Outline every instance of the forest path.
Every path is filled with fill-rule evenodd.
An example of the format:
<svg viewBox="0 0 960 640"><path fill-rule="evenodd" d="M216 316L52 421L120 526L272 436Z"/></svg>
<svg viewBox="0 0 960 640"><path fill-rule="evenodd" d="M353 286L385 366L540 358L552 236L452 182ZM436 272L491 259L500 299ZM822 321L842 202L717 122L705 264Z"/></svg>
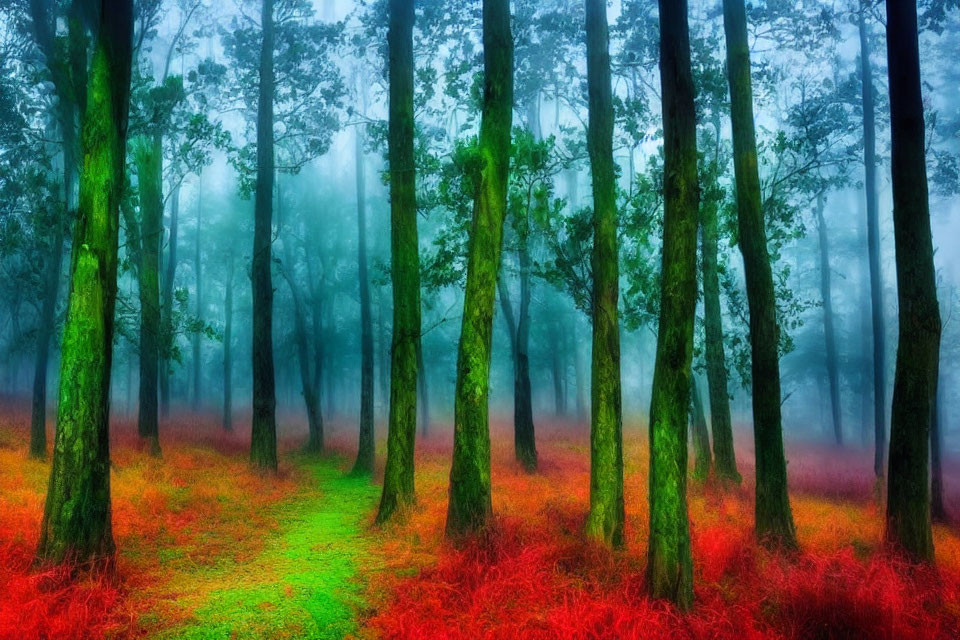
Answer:
<svg viewBox="0 0 960 640"><path fill-rule="evenodd" d="M358 579L359 564L368 557L371 540L363 535L379 489L366 478L344 474L341 460L334 458L315 460L297 456L295 466L312 480L309 487L275 506L279 529L269 534L260 553L248 562L227 561L210 568L199 568L194 575L188 576L194 609L184 623L154 634L149 637L192 640L232 638L241 639L268 638L339 639L357 630L356 611L363 603L363 586Z"/></svg>

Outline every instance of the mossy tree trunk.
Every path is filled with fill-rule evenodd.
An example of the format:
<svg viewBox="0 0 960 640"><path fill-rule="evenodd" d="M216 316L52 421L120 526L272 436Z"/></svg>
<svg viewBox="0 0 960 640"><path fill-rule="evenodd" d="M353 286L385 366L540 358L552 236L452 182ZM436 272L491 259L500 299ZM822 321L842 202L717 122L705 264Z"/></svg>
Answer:
<svg viewBox="0 0 960 640"><path fill-rule="evenodd" d="M388 158L390 175L391 227L391 269L393 293L393 335L392 339L387 454L383 489L376 518L377 523L387 522L395 513L415 500L414 473L414 449L416 436L418 359L421 336L421 321L415 161L414 156L414 69L413 46L414 0L391 0L388 37L390 90L389 102Z"/></svg>
<svg viewBox="0 0 960 640"><path fill-rule="evenodd" d="M687 461L687 421L691 398L691 369L696 298L697 239L699 200L697 164L695 95L691 67L686 1L660 0L660 69L663 109L664 150L664 212L659 325L650 412L650 479L649 484L650 528L648 552L647 581L652 597L670 600L683 610L692 606L693 584L686 493Z"/></svg>
<svg viewBox="0 0 960 640"><path fill-rule="evenodd" d="M862 95L863 134L865 178L864 182L867 216L868 255L870 280L872 331L874 435L875 443L874 472L878 480L883 477L886 451L886 399L885 384L886 370L885 323L883 313L883 285L880 258L880 239L876 173L876 144L875 99L872 75L871 52L864 12L869 10L866 0L862 0L858 15Z"/></svg>
<svg viewBox="0 0 960 640"><path fill-rule="evenodd" d="M828 376L831 406L831 414L835 441L837 445L843 445L842 412L841 414L839 369L832 302L832 289L830 265L830 258L828 234L823 214L825 206L824 196L821 192L817 197L816 214L820 260L820 285L824 319L824 330L826 359L825 363Z"/></svg>
<svg viewBox="0 0 960 640"><path fill-rule="evenodd" d="M366 233L365 168L363 154L363 139L362 132L358 124L355 141L355 156L358 228L358 271L361 329L361 393L358 453L353 469L353 473L368 474L373 472L375 457L374 411L374 362L372 318L367 261Z"/></svg>
<svg viewBox="0 0 960 640"><path fill-rule="evenodd" d="M418 341L416 353L419 401L419 415L421 436L424 437L428 436L431 430L431 416L429 402L429 388L422 347L423 335Z"/></svg>
<svg viewBox="0 0 960 640"><path fill-rule="evenodd" d="M593 277L592 316L593 322L591 388L591 454L590 507L585 529L587 536L607 546L620 547L624 545L624 503L619 321L618 317L619 277L617 236L616 179L612 142L614 116L612 104L608 27L605 0L585 0L589 110L587 130L594 202L592 271Z"/></svg>
<svg viewBox="0 0 960 640"><path fill-rule="evenodd" d="M119 204L123 188L132 53L133 9L131 1L101 1L99 8L97 36L88 79L88 99L83 118L81 148L85 161L81 172L78 216L74 233L70 286L61 360L58 417L51 473L37 553L39 563L75 562L80 564L110 562L114 552L111 519L109 433L109 391L112 356L118 244Z"/></svg>
<svg viewBox="0 0 960 640"><path fill-rule="evenodd" d="M255 193L254 230L252 269L253 323L252 332L252 362L253 384L251 454L251 464L260 470L276 472L277 466L276 420L275 413L276 406L272 332L273 289L271 271L272 257L272 197L274 185L273 97L274 87L273 50L274 45L273 0L262 0L262 40L260 56L257 125L257 177Z"/></svg>
<svg viewBox="0 0 960 640"><path fill-rule="evenodd" d="M912 0L886 0L886 24L891 123L891 163L899 316L899 333L893 394L886 511L885 542L915 560L933 563L934 557L931 523L928 452L937 391L941 329L930 222L925 159L924 111L921 92L916 2Z"/></svg>
<svg viewBox="0 0 960 640"><path fill-rule="evenodd" d="M744 0L723 0L727 58L727 70L730 89L739 238L739 244L744 263L749 313L751 352L752 396L756 466L755 533L759 540L771 545L792 548L796 546L795 530L787 490L786 463L782 436L781 399L775 293L762 209L753 112L750 58Z"/></svg>
<svg viewBox="0 0 960 640"><path fill-rule="evenodd" d="M160 320L159 275L159 256L162 231L162 151L160 135L139 139L134 154L137 168L140 197L140 226L139 267L138 272L140 311L138 435L144 441L152 455L160 455L158 424L158 371Z"/></svg>
<svg viewBox="0 0 960 640"><path fill-rule="evenodd" d="M716 204L712 200L702 204L700 209L701 267L704 309L705 356L713 442L714 467L717 478L722 482L741 483L741 477L738 471L735 454L729 396L727 367L723 344L723 330L719 289L718 262L718 229Z"/></svg>
<svg viewBox="0 0 960 640"><path fill-rule="evenodd" d="M484 529L489 523L492 513L490 489L490 448L488 414L489 377L493 314L506 208L513 109L513 42L511 33L509 0L483 0L484 95L477 157L476 196L471 227L463 313L458 353L455 399L454 447L451 471L446 533L453 537Z"/></svg>

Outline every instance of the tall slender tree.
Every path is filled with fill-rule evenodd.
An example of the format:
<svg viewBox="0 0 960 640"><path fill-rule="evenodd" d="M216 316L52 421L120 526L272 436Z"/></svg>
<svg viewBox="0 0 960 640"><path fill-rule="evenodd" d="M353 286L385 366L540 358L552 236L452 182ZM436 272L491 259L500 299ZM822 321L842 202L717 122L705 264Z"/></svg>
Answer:
<svg viewBox="0 0 960 640"><path fill-rule="evenodd" d="M488 397L493 311L499 267L507 200L513 104L513 41L511 32L509 0L483 0L484 92L480 130L474 173L475 197L468 254L464 305L458 354L455 400L454 446L446 528L449 537L485 528L492 514L490 487L490 448L488 414Z"/></svg>
<svg viewBox="0 0 960 640"><path fill-rule="evenodd" d="M832 283L828 232L823 214L825 206L825 195L821 192L818 196L815 210L817 225L820 260L820 286L824 317L824 329L826 364L829 386L831 406L831 414L835 441L838 446L843 444L842 416L840 402L840 383L838 357L834 324L834 315L832 301Z"/></svg>
<svg viewBox="0 0 960 640"><path fill-rule="evenodd" d="M664 210L660 305L660 315L650 411L650 478L649 485L650 527L647 574L648 585L653 597L669 599L685 610L692 605L693 593L692 565L686 496L688 411L691 401L691 369L696 298L697 241L699 194L697 165L695 91L692 77L686 0L660 0L660 73L662 93L664 142Z"/></svg>
<svg viewBox="0 0 960 640"><path fill-rule="evenodd" d="M361 322L361 392L358 453L353 469L354 473L367 474L372 473L375 459L374 417L374 390L373 386L374 364L372 316L367 262L366 219L366 192L365 167L363 151L364 142L362 128L358 125L355 132L355 169L357 204L358 244L358 281ZM358 87L362 95L362 87Z"/></svg>
<svg viewBox="0 0 960 640"><path fill-rule="evenodd" d="M95 24L95 42L87 86L88 99L82 122L81 148L85 159L81 173L78 209L66 322L63 335L58 414L53 460L37 554L40 562L98 563L112 558L114 551L111 520L109 432L109 400L118 245L119 204L123 188L132 57L133 9L131 0L101 0Z"/></svg>
<svg viewBox="0 0 960 640"><path fill-rule="evenodd" d="M795 530L787 490L786 463L782 437L780 381L775 293L761 201L752 95L750 56L744 0L723 0L728 79L730 88L734 162L740 250L743 257L749 310L752 390L756 468L755 535L766 543L790 548L796 546Z"/></svg>
<svg viewBox="0 0 960 640"><path fill-rule="evenodd" d="M414 449L416 433L418 358L421 336L420 284L417 227L416 180L414 153L414 82L413 29L415 16L413 0L390 0L388 41L389 61L389 96L388 155L390 178L391 224L391 264L393 295L393 333L391 355L390 395L387 456L383 488L376 521L380 523L386 522L400 507L411 504L415 498L414 475Z"/></svg>
<svg viewBox="0 0 960 640"><path fill-rule="evenodd" d="M276 426L275 410L276 406L272 334L273 287L271 274L272 210L274 179L273 99L274 85L273 61L274 43L273 0L262 0L261 24L262 34L259 67L259 90L256 127L257 133L257 157L254 220L254 235L252 265L252 287L253 301L252 360L253 383L251 461L256 468L275 472L277 467Z"/></svg>
<svg viewBox="0 0 960 640"><path fill-rule="evenodd" d="M925 127L920 72L916 0L886 0L886 25L891 124L891 163L899 318L899 333L892 404L885 535L885 542L916 560L933 563L934 553L931 527L930 490L928 470L931 424L934 414L937 391L941 326L930 223L925 152Z"/></svg>
<svg viewBox="0 0 960 640"><path fill-rule="evenodd" d="M865 15L869 8L868 0L860 0L858 15L858 30L860 46L860 63L862 96L864 163L864 181L867 217L867 239L870 286L872 330L874 434L875 444L874 471L878 480L883 477L886 451L886 395L885 386L886 368L885 323L883 313L883 286L880 259L880 239L876 173L876 143L875 98L871 60L871 49Z"/></svg>
<svg viewBox="0 0 960 640"><path fill-rule="evenodd" d="M718 249L718 200L711 198L700 205L701 270L704 306L705 359L713 441L714 470L717 477L723 482L741 483L741 477L737 468L733 437L726 357L723 344L723 329L719 288ZM715 131L717 148L714 158L713 169L717 169L717 158L719 151L720 126L718 115Z"/></svg>
<svg viewBox="0 0 960 640"><path fill-rule="evenodd" d="M591 460L590 509L586 524L586 535L607 545L620 548L624 543L623 463L619 321L618 317L619 279L617 237L616 174L613 156L613 114L608 31L605 0L585 0L588 96L589 100L588 129L588 147L591 163L594 206L592 271L593 275L592 315L593 321L591 397Z"/></svg>
<svg viewBox="0 0 960 640"><path fill-rule="evenodd" d="M139 348L140 366L138 424L138 436L144 440L152 455L160 455L158 420L158 366L160 326L159 267L160 244L162 233L162 175L160 167L162 160L161 138L159 134L139 137L135 148L135 157L140 195L141 212L138 273L141 323Z"/></svg>

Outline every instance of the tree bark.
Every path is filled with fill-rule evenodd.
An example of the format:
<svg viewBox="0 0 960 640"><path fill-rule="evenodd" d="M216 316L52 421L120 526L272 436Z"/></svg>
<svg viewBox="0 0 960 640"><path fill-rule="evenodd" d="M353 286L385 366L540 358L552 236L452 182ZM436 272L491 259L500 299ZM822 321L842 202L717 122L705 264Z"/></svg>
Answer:
<svg viewBox="0 0 960 640"><path fill-rule="evenodd" d="M650 479L649 484L650 526L647 573L647 583L653 597L668 599L684 610L692 607L693 585L686 493L687 459L687 422L691 396L691 369L696 298L697 239L699 196L697 165L695 91L692 77L686 0L660 0L660 70L663 110L664 150L664 213L659 326L650 411Z"/></svg>
<svg viewBox="0 0 960 640"><path fill-rule="evenodd" d="M375 456L374 411L374 359L372 318L369 283L367 267L365 180L362 133L359 128L355 131L355 155L358 227L358 272L361 327L361 393L358 452L352 472L360 474L369 474L373 472Z"/></svg>
<svg viewBox="0 0 960 640"><path fill-rule="evenodd" d="M883 313L883 286L880 259L880 239L876 176L876 147L875 100L870 57L871 55L864 14L867 9L865 0L861 0L861 5L858 16L862 93L863 130L868 246L872 316L873 350L873 380L875 449L874 472L878 480L883 477L886 445L885 340L885 325Z"/></svg>
<svg viewBox="0 0 960 640"><path fill-rule="evenodd" d="M616 178L612 141L614 120L610 71L609 38L605 0L585 0L586 22L587 72L589 106L587 140L591 164L593 199L593 235L592 271L593 279L592 312L593 323L591 385L591 454L590 507L585 526L585 535L607 546L620 547L624 545L624 528L623 461L619 321L618 316L619 278L617 237Z"/></svg>
<svg viewBox="0 0 960 640"><path fill-rule="evenodd" d="M415 160L414 155L414 67L413 46L414 0L390 0L390 18L388 36L390 93L389 103L388 157L390 176L391 227L391 269L393 293L393 323L387 453L384 481L376 522L381 524L389 520L397 511L413 503L415 499L414 472L414 453L416 430L418 361L417 354L421 338L421 320Z"/></svg>
<svg viewBox="0 0 960 640"><path fill-rule="evenodd" d="M796 547L795 531L787 489L786 463L782 438L781 399L775 294L761 202L752 98L750 57L743 0L723 0L724 20L730 93L740 250L744 261L750 322L752 393L756 472L755 535L763 543L788 548Z"/></svg>
<svg viewBox="0 0 960 640"><path fill-rule="evenodd" d="M529 342L529 312L523 313L524 296L521 292L521 318L519 324L515 318L506 281L502 276L497 279L498 295L508 331L514 368L514 432L515 458L530 472L535 471L537 466L537 457L532 408L532 393L529 372L529 358L527 350ZM527 292L526 306L529 306L529 292ZM521 275L521 289L525 288Z"/></svg>
<svg viewBox="0 0 960 640"><path fill-rule="evenodd" d="M816 213L820 254L820 287L823 306L826 366L830 390L831 414L835 441L837 445L843 445L842 415L840 401L840 388L838 359L835 335L830 264L829 241L823 213L825 204L822 192L817 198Z"/></svg>
<svg viewBox="0 0 960 640"><path fill-rule="evenodd" d="M51 473L37 553L38 563L111 564L115 548L111 523L109 435L109 398L118 247L119 203L123 189L132 53L133 11L131 0L100 2L97 34L88 81L88 101L83 119L81 147L85 161L81 175L78 212L71 263L71 280L61 360L58 418Z"/></svg>
<svg viewBox="0 0 960 640"><path fill-rule="evenodd" d="M891 164L899 319L899 338L897 350L891 417L891 432L887 492L885 543L915 560L930 563L934 561L928 469L931 426L937 394L941 324L937 294L926 176L924 114L921 91L916 2L904 0L886 0L886 25L891 124Z"/></svg>
<svg viewBox="0 0 960 640"><path fill-rule="evenodd" d="M160 319L159 278L159 255L162 232L162 151L160 135L140 139L136 147L135 157L139 180L141 222L138 277L141 321L140 326L138 435L144 441L152 455L160 455L158 424L158 370Z"/></svg>
<svg viewBox="0 0 960 640"><path fill-rule="evenodd" d="M740 483L742 479L737 467L733 436L728 385L727 365L723 345L723 330L719 288L718 265L718 235L717 208L713 202L706 202L700 206L701 266L704 306L705 357L713 439L714 469L717 476L722 482Z"/></svg>
<svg viewBox="0 0 960 640"><path fill-rule="evenodd" d="M483 0L484 95L477 157L480 165L475 176L476 192L471 229L461 333L458 352L454 426L454 447L451 471L446 533L453 537L486 528L492 515L490 488L490 448L488 414L489 377L493 311L501 253L508 187L513 101L513 41L511 33L509 0Z"/></svg>
<svg viewBox="0 0 960 640"><path fill-rule="evenodd" d="M417 369L419 400L419 408L420 430L422 438L428 436L430 432L431 422L431 416L429 406L429 395L428 380L424 361L422 345L422 334L420 339L417 343L416 358L417 356Z"/></svg>
<svg viewBox="0 0 960 640"><path fill-rule="evenodd" d="M276 425L275 411L276 405L272 334L273 289L271 272L272 216L272 198L274 183L273 97L274 87L273 52L274 43L273 0L262 0L262 42L260 56L257 125L257 180L255 194L255 221L252 266L253 325L252 332L252 362L253 382L251 464L258 469L275 472L277 468Z"/></svg>
<svg viewBox="0 0 960 640"><path fill-rule="evenodd" d="M942 453L943 449L943 394L938 390L933 407L933 415L931 425L930 449L931 455L931 518L933 522L944 523L948 521L948 515L945 507L943 489ZM938 380L938 389L940 385Z"/></svg>

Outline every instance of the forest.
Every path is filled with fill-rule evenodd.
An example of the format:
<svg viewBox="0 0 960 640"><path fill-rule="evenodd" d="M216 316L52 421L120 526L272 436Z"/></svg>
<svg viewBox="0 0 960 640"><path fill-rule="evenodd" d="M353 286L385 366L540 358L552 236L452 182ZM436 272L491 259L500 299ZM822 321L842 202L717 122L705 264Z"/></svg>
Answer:
<svg viewBox="0 0 960 640"><path fill-rule="evenodd" d="M119 639L595 640L684 639L951 639L960 631L960 1L942 0L0 0L0 640Z"/></svg>

